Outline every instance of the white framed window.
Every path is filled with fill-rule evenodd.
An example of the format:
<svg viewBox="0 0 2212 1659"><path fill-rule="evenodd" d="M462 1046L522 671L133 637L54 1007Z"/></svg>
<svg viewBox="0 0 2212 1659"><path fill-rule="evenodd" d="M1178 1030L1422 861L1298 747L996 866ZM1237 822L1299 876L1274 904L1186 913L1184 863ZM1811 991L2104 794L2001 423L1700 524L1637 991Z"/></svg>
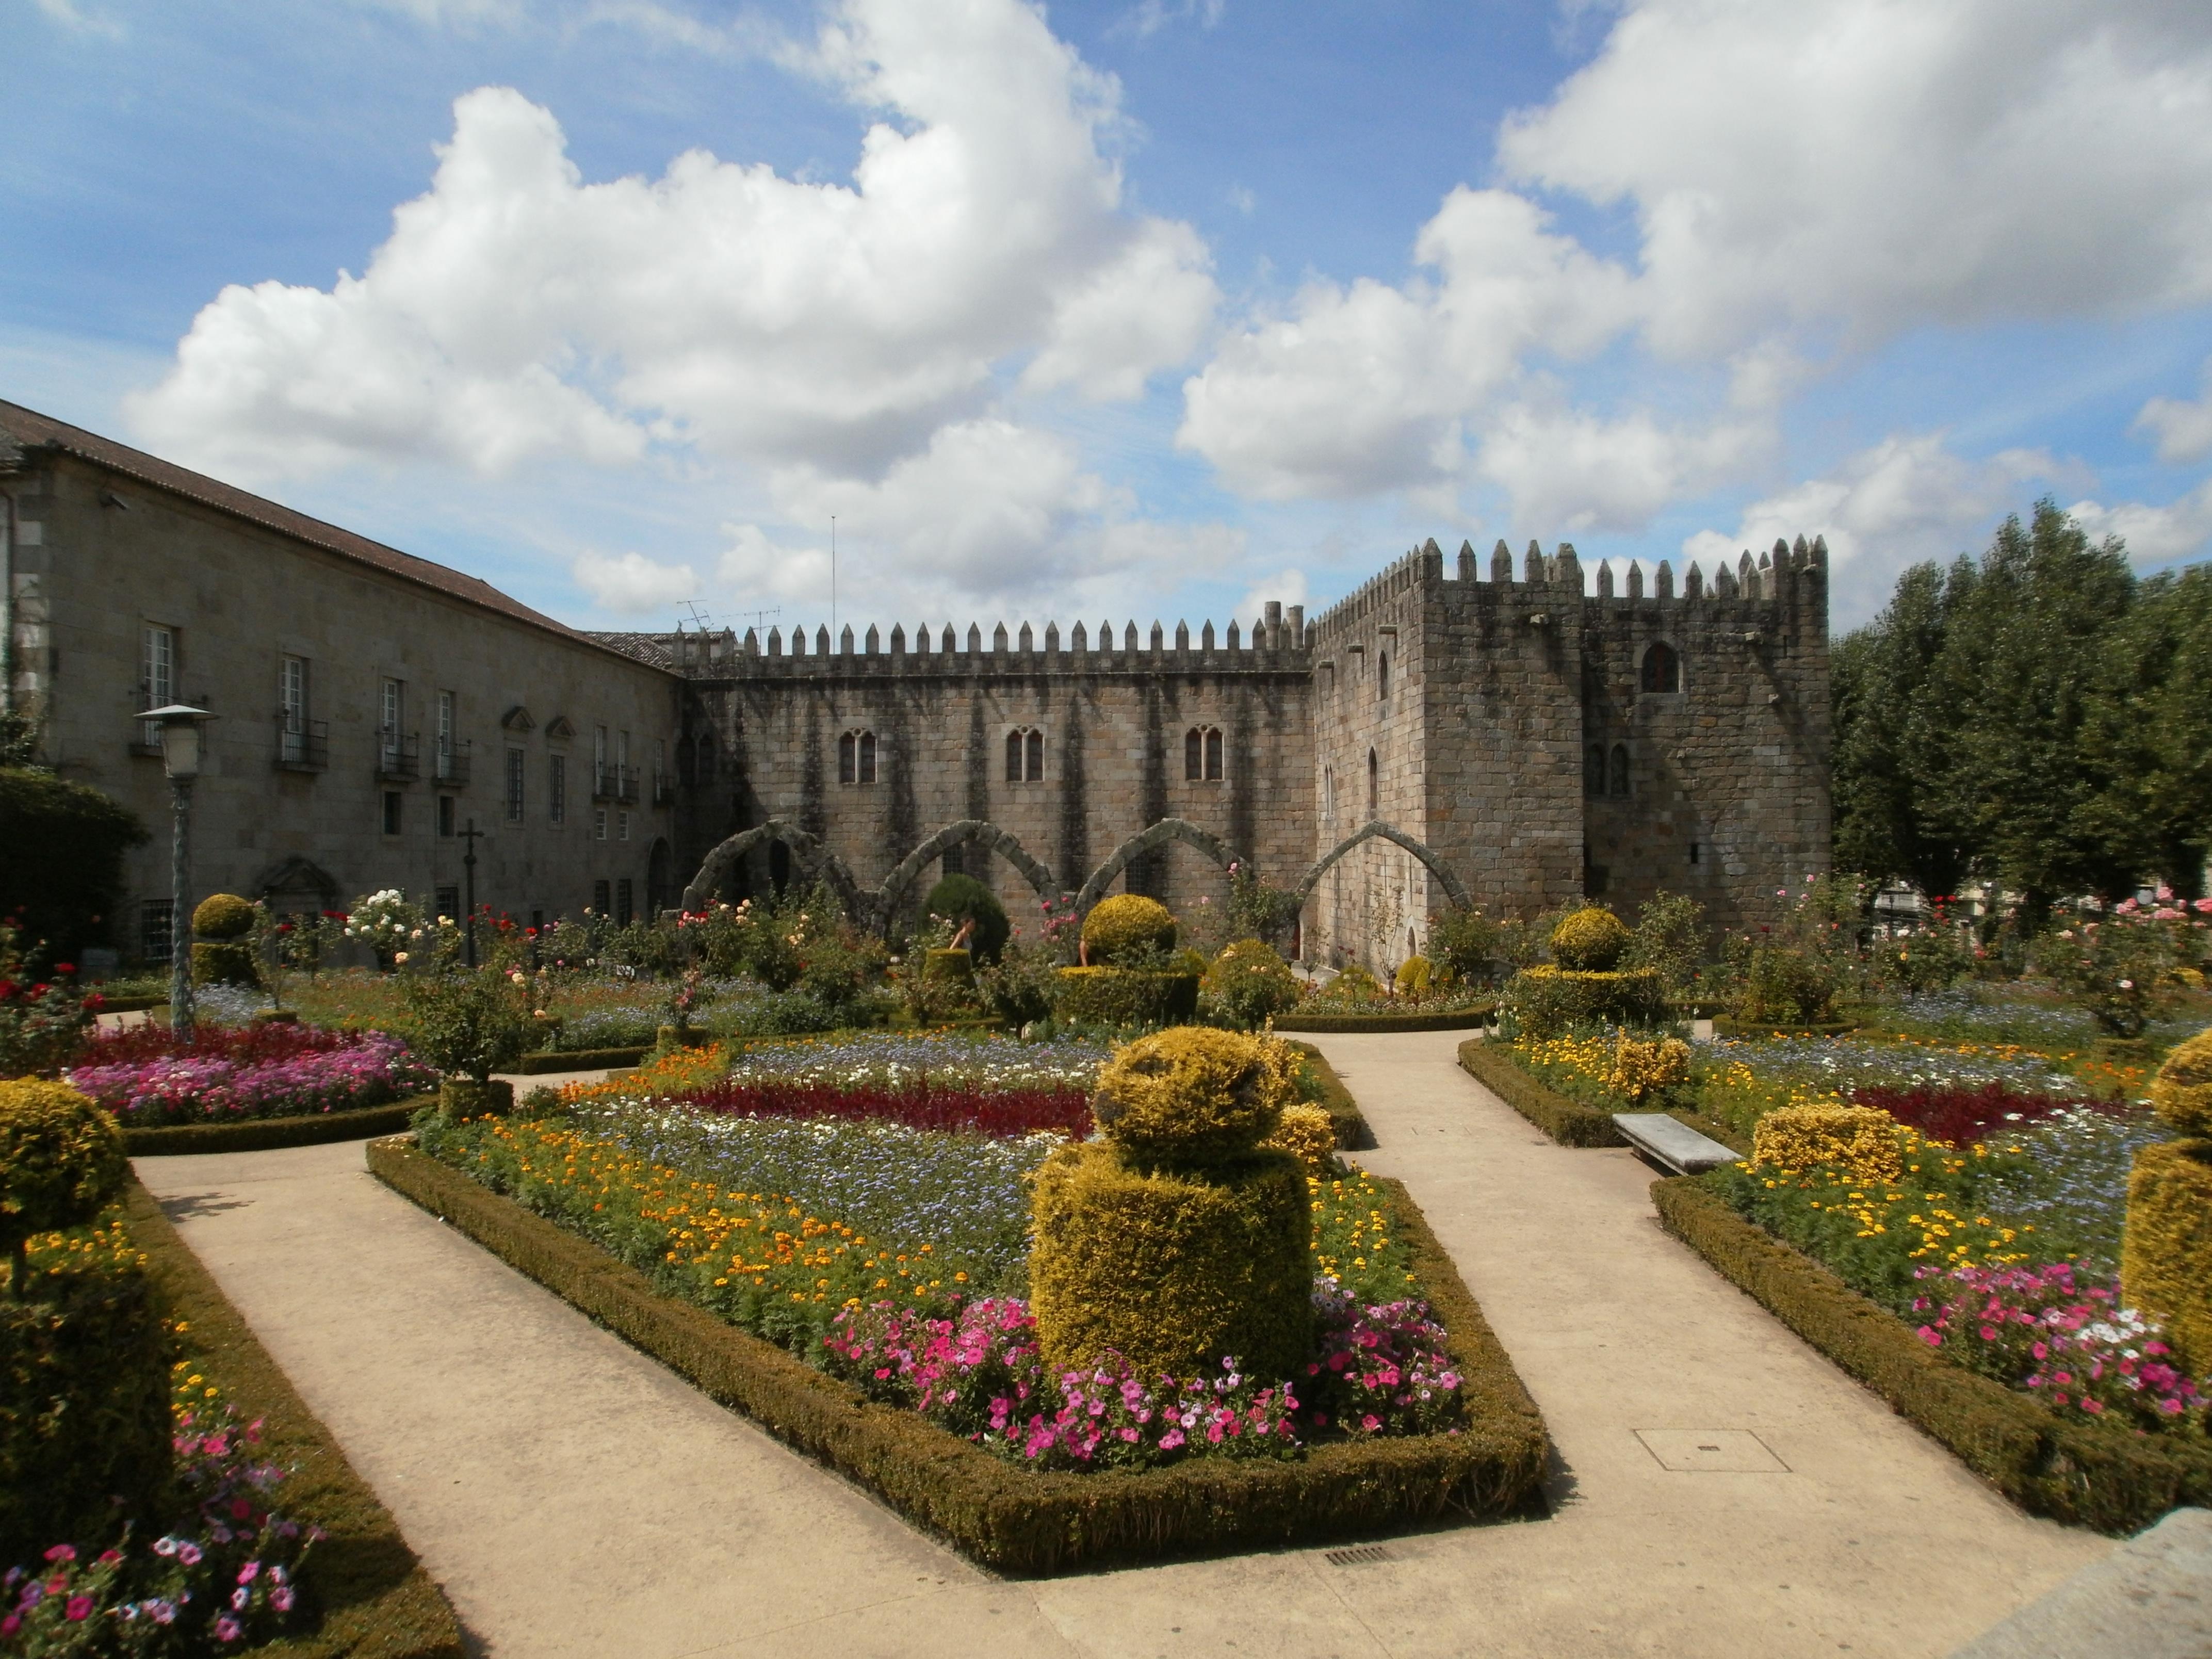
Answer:
<svg viewBox="0 0 2212 1659"><path fill-rule="evenodd" d="M604 725L595 725L594 729L593 776L592 793L596 796L604 796L610 793L607 775L610 763L609 748L609 728Z"/></svg>
<svg viewBox="0 0 2212 1659"><path fill-rule="evenodd" d="M1223 735L1218 727L1209 725L1192 727L1186 732L1185 749L1186 781L1218 781L1224 778L1224 757Z"/></svg>
<svg viewBox="0 0 2212 1659"><path fill-rule="evenodd" d="M404 742L402 734L404 713L404 684L400 679L387 677L381 679L379 709L380 746L382 752L382 769L396 774L404 763Z"/></svg>
<svg viewBox="0 0 2212 1659"><path fill-rule="evenodd" d="M630 826L631 814L627 811L621 811L617 813L617 839L625 842L630 840Z"/></svg>
<svg viewBox="0 0 2212 1659"><path fill-rule="evenodd" d="M839 781L841 784L873 785L878 780L878 739L872 732L862 730L843 732L839 740Z"/></svg>
<svg viewBox="0 0 2212 1659"><path fill-rule="evenodd" d="M173 629L160 624L146 624L142 630L142 708L149 709L169 706L177 702L177 633ZM161 739L159 722L144 722L141 740L146 745L158 747Z"/></svg>
<svg viewBox="0 0 2212 1659"><path fill-rule="evenodd" d="M593 839L603 842L608 839L608 827L609 813L607 808L599 807L593 811Z"/></svg>
<svg viewBox="0 0 2212 1659"><path fill-rule="evenodd" d="M1042 781L1044 773L1044 740L1042 732L1035 727L1020 727L1009 732L1006 739L1006 781L1010 782Z"/></svg>

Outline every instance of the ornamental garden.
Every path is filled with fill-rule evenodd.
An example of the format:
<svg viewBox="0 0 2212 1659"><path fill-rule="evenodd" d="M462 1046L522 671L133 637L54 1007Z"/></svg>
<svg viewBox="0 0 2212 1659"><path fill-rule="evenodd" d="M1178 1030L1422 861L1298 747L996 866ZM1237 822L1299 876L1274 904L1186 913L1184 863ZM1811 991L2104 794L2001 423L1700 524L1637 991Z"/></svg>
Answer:
<svg viewBox="0 0 2212 1659"><path fill-rule="evenodd" d="M1461 1065L1574 1156L1622 1141L1618 1115L1666 1114L1736 1156L1653 1188L1668 1229L2025 1509L2118 1534L2212 1497L2212 1000L2203 987L2212 902L2082 904L2023 944L1987 921L1939 908L1908 930L1875 925L1865 884L1830 877L1782 896L1769 926L1715 939L1692 902L1662 894L1626 916L1592 902L1525 920L1451 913L1392 977L1302 975L1278 954L1282 896L1240 877L1218 914L1179 917L1139 896L1011 918L980 883L951 876L896 945L854 932L821 890L618 927L592 915L536 933L487 913L470 928L380 892L312 924L219 895L195 914L196 1023L99 1021L108 1003L146 1008L162 987L88 986L15 927L0 929L0 1310L9 1360L0 1370L0 1653L192 1654L376 1630L384 1652L459 1652L450 1609L411 1561L373 1492L337 1475L325 1436L130 1173L130 1158L362 1139L379 1178L928 1532L996 1570L1043 1574L1167 1555L1382 1534L1443 1519L1528 1514L1550 1451L1538 1407L1407 1188L1359 1168L1368 1126L1306 1031L1459 1026Z"/></svg>

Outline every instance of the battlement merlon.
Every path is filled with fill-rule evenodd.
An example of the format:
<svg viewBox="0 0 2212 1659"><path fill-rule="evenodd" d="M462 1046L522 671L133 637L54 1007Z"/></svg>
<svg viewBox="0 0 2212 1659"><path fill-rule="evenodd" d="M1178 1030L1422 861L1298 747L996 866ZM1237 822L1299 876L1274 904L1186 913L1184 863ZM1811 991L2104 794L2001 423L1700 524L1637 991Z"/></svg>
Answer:
<svg viewBox="0 0 2212 1659"><path fill-rule="evenodd" d="M1218 640L1212 622L1205 622L1194 641L1187 622L1177 622L1172 637L1158 620L1142 637L1134 621L1127 622L1117 641L1109 622L1101 624L1096 641L1080 621L1063 637L1057 623L1048 623L1040 637L1026 621L1012 634L1000 622L987 644L979 623L969 623L963 641L950 624L939 633L925 623L909 638L902 624L893 624L887 637L872 623L857 638L850 624L841 629L834 646L828 627L793 629L787 641L781 629L747 629L741 638L732 629L622 635L626 649L646 652L687 678L706 680L987 674L1305 675L1310 670L1309 631L1302 608L1270 601L1247 641L1233 619Z"/></svg>
<svg viewBox="0 0 2212 1659"><path fill-rule="evenodd" d="M1777 606L1789 617L1790 633L1826 637L1827 612L1827 551L1823 537L1808 542L1802 534L1792 543L1779 539L1754 562L1747 549L1734 566L1718 561L1710 586L1696 561L1686 563L1679 594L1670 560L1660 560L1647 594L1642 563L1633 560L1618 589L1610 562L1599 563L1593 592L1572 544L1563 543L1548 557L1534 540L1528 545L1516 580L1513 555L1501 538L1492 550L1487 580L1483 580L1472 544L1462 542L1453 578L1445 575L1443 555L1434 539L1408 552L1321 615L1312 626L1312 647L1318 652L1357 629L1364 619L1413 590L1444 602L1471 598L1547 609L1579 601L1587 617L1632 605L1668 604L1686 606L1726 601Z"/></svg>

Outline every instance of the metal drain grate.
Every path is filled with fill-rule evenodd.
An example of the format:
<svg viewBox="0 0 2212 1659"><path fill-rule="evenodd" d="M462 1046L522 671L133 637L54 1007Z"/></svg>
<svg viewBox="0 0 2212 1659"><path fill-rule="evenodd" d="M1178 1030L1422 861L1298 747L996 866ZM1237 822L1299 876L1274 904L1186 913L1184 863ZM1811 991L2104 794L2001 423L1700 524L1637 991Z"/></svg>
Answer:
<svg viewBox="0 0 2212 1659"><path fill-rule="evenodd" d="M1365 1546L1326 1551L1324 1559L1331 1565L1339 1567L1349 1567L1385 1563L1395 1559L1384 1546Z"/></svg>

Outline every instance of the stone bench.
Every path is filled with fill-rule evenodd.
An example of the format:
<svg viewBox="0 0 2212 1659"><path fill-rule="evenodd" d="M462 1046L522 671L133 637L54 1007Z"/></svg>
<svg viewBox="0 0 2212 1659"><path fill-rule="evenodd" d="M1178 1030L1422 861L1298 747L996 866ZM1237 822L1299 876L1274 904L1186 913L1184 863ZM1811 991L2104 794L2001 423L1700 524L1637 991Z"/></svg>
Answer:
<svg viewBox="0 0 2212 1659"><path fill-rule="evenodd" d="M1662 1113L1625 1113L1613 1115L1613 1122L1631 1146L1666 1167L1683 1175L1696 1174L1741 1161L1741 1155Z"/></svg>

